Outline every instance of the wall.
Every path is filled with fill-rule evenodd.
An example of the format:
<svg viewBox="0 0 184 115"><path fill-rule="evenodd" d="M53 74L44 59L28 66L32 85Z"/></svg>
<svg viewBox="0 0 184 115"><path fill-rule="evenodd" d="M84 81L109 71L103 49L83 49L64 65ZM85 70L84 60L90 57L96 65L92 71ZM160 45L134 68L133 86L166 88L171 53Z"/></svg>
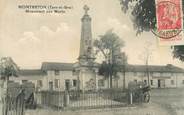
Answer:
<svg viewBox="0 0 184 115"><path fill-rule="evenodd" d="M163 79L165 82L164 88L165 86L165 88L169 88L184 87L184 73L166 73L168 72L164 73L155 72L153 73L149 73L150 79L150 83L151 85L151 80L153 80L153 84L150 86L153 88L158 88L158 81L159 79ZM145 80L148 81L148 79L144 72L126 72L125 77L125 84L126 88L128 88L128 84L129 82L137 80L137 82L140 82ZM118 73L119 77L118 82L118 88L123 88L123 73ZM171 80L175 81L174 82L174 84L171 84ZM116 83L115 81L114 83Z"/></svg>
<svg viewBox="0 0 184 115"><path fill-rule="evenodd" d="M44 86L43 90L49 90L49 81L52 81L53 82L53 86L55 86L55 84L54 80L57 79L59 80L59 88L57 88L53 87L53 90L60 91L64 91L65 89L65 80L70 80L71 85L70 89L76 89L77 87L72 86L73 82L73 80L77 80L77 74L75 75L74 76L72 71L60 71L60 74L59 75L55 75L54 71L47 71L47 76L45 76L43 80ZM84 90L88 90L95 89L96 87L96 82L95 84L96 80L95 82L96 73L94 71L86 70L81 72L81 76L79 78L81 82L80 84L80 88L84 87ZM104 81L104 86L98 86L99 89L103 89L108 87L108 85L105 81L105 79ZM101 76L97 75L97 79L100 80L104 79L104 78L105 77ZM84 86L82 86L82 79L83 81ZM98 80L97 83L98 85ZM82 77L83 75L83 79Z"/></svg>
<svg viewBox="0 0 184 115"><path fill-rule="evenodd" d="M134 79L135 79L139 80L138 76L134 76L133 74L135 73L132 72L126 72L125 75L125 88L128 88L128 83L132 81L134 81ZM119 78L118 81L118 88L123 88L124 84L124 78L123 73L118 73Z"/></svg>
<svg viewBox="0 0 184 115"><path fill-rule="evenodd" d="M34 75L30 76L23 76L21 75L17 77L10 77L9 81L10 80L16 82L20 84L22 84L22 80L28 80L26 81L31 82L36 85L34 86L37 87L38 83L37 85L37 80L43 80L44 76L40 75L36 75L32 76Z"/></svg>
<svg viewBox="0 0 184 115"><path fill-rule="evenodd" d="M177 83L176 81L177 87L184 88L184 73L178 73L176 76L176 77Z"/></svg>
<svg viewBox="0 0 184 115"><path fill-rule="evenodd" d="M60 91L64 91L65 89L65 80L69 80L70 82L70 89L75 89L78 87L73 87L73 80L77 80L77 75L73 75L73 72L71 71L61 71L60 70L59 75L55 75L55 72L53 71L47 71L47 75L43 76L39 75L33 76L24 76L14 77L10 77L10 80L14 80L13 81L18 83L22 83L22 80L27 80L30 82L34 83L36 87L38 86L37 82L38 80L42 80L42 82L43 86L39 89L42 90L49 90L49 82L52 81L53 83L53 90ZM180 88L184 87L184 73L163 73L155 72L151 74L150 75L150 80L153 80L153 85L150 86L153 88L158 88L158 79L164 79L165 81L165 88L174 88L178 87ZM129 82L137 80L137 82L147 80L148 78L146 77L144 72L126 72L125 77L125 84L126 88L128 88L128 84ZM84 88L87 89L85 90L90 89L87 82L88 82L92 79L96 80L95 79L95 72L85 71L84 72ZM113 87L116 88L123 88L123 73L118 73L119 78L117 79L113 79ZM110 87L109 86L109 79L102 76L97 75L98 80L104 80L104 85L102 86L98 86L98 89L102 89ZM55 86L55 79L58 79L59 81L59 86L57 89ZM171 80L175 81L174 82L174 84L171 84ZM80 78L81 80L83 79L81 78ZM150 82L151 84L151 81Z"/></svg>
<svg viewBox="0 0 184 115"><path fill-rule="evenodd" d="M72 83L73 85L73 80L77 80L77 76L74 76L72 71L61 71L60 70L59 75L55 75L55 72L53 71L47 71L47 75L45 77L43 81L44 81L44 86L43 90L49 90L49 82L53 82L53 90L60 91L64 91L65 89L65 80L69 80L70 82L70 86L71 90L73 88ZM56 83L55 85L55 79L58 79L59 81L59 87L57 88L55 87Z"/></svg>

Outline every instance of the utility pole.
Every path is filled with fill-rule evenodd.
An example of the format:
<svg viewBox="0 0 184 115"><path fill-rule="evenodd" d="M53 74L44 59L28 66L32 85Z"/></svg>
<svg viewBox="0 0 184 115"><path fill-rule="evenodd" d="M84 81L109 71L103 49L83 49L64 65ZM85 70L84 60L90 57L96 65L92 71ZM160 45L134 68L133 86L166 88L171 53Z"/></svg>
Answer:
<svg viewBox="0 0 184 115"><path fill-rule="evenodd" d="M112 47L110 51L109 62L109 70L110 84L110 88L112 88L112 77L113 73L112 75L113 69L113 52Z"/></svg>
<svg viewBox="0 0 184 115"><path fill-rule="evenodd" d="M149 62L151 58L152 52L153 51L152 44L151 42L146 42L145 45L144 51L142 55L143 56L142 59L144 61L145 65L145 77L147 77L147 82L148 80L147 85L150 86L150 80L149 67Z"/></svg>
<svg viewBox="0 0 184 115"><path fill-rule="evenodd" d="M146 70L148 82L148 86L150 86L150 78L149 73L148 62L148 58L150 57L147 57L146 62Z"/></svg>
<svg viewBox="0 0 184 115"><path fill-rule="evenodd" d="M125 90L126 86L126 79L125 77L126 73L125 75L126 68L126 64L125 66L126 62L126 57L124 52L122 56L123 58L122 62L123 60L123 90Z"/></svg>

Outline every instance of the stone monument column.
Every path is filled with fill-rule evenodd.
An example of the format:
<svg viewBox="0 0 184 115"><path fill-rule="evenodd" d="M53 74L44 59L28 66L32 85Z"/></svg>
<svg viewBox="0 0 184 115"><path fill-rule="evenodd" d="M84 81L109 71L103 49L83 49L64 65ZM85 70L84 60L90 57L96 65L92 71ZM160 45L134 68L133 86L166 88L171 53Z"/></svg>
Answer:
<svg viewBox="0 0 184 115"><path fill-rule="evenodd" d="M88 14L89 8L86 4L84 7L84 10L85 12L81 20L81 33L80 48L79 58L78 58L80 63L85 63L90 61L93 62L94 60L93 45L92 36L91 21L92 20L90 16Z"/></svg>
<svg viewBox="0 0 184 115"><path fill-rule="evenodd" d="M86 4L83 9L84 9L84 14L82 18L81 19L81 33L80 46L80 50L78 60L79 60L78 64L76 68L79 73L78 74L78 80L79 82L78 89L82 90L84 93L84 90L88 90L90 89L89 86L91 82L91 78L92 79L95 81L93 82L97 81L94 79L96 79L94 75L95 74L94 67L95 69L94 64L95 64L94 62L95 58L93 48L92 33L91 24L91 20L92 20L88 13L89 9L89 8ZM94 87L93 89L95 89L95 86ZM93 84L95 85L95 83Z"/></svg>

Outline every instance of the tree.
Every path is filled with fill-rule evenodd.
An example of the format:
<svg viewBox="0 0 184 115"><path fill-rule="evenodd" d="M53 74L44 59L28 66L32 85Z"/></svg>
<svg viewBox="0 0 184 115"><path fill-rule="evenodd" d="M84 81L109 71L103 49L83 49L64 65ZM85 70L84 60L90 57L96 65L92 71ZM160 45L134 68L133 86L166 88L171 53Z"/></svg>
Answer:
<svg viewBox="0 0 184 115"><path fill-rule="evenodd" d="M149 42L144 43L146 44L144 48L143 53L140 58L142 59L145 64L146 68L145 75L146 73L147 81L148 81L147 85L150 86L150 81L149 68L149 62L150 62L153 49L152 48L152 44L153 43Z"/></svg>
<svg viewBox="0 0 184 115"><path fill-rule="evenodd" d="M136 30L137 34L139 34L143 32L144 31L150 31L151 29L155 29L156 25L156 14L155 9L156 11L155 6L155 0L119 0L122 2L120 2L122 7L122 11L125 13L128 13L126 12L130 11L132 16L133 16L132 23L133 21L134 29Z"/></svg>
<svg viewBox="0 0 184 115"><path fill-rule="evenodd" d="M4 80L9 80L9 77L14 76L18 77L17 76L18 67L12 59L13 58L8 57L4 57L0 59L0 71L1 79Z"/></svg>
<svg viewBox="0 0 184 115"><path fill-rule="evenodd" d="M122 7L122 10L124 13L128 13L126 12L130 11L132 16L133 16L132 23L133 21L134 28L136 31L136 33L137 35L142 33L144 31L150 31L156 28L156 9L155 0L120 0L120 3ZM184 61L184 46L182 45L178 46L173 46L173 54L174 58L177 58L181 60L182 61ZM182 0L182 5L184 9L184 0ZM184 12L183 13L184 15ZM184 17L183 18L184 20Z"/></svg>
<svg viewBox="0 0 184 115"><path fill-rule="evenodd" d="M179 45L181 46L174 46L173 49L173 54L174 58L177 58L183 62L184 62L184 45Z"/></svg>
<svg viewBox="0 0 184 115"><path fill-rule="evenodd" d="M121 48L124 46L124 41L122 41L122 39L118 38L120 37L111 31L113 30L110 30L105 33L105 34L100 36L100 39L98 39L94 41L94 45L96 48L97 53L101 53L104 57L104 60L100 67L99 72L100 75L104 75L107 78L109 78L110 86L111 89L112 87L112 80L113 76L116 76L118 71L120 70L120 62L122 62L122 58ZM123 60L123 61L127 61L125 60Z"/></svg>
<svg viewBox="0 0 184 115"><path fill-rule="evenodd" d="M2 85L0 88L5 89L0 91L2 92L5 91L1 96L2 100L4 100L4 104L3 107L4 105L3 111L3 115L7 115L8 113L8 109L6 104L8 104L8 98L7 100L8 94L8 85L9 77L13 76L17 76L18 67L17 66L12 59L13 58L8 57L4 57L0 59L0 80L4 82L0 85Z"/></svg>

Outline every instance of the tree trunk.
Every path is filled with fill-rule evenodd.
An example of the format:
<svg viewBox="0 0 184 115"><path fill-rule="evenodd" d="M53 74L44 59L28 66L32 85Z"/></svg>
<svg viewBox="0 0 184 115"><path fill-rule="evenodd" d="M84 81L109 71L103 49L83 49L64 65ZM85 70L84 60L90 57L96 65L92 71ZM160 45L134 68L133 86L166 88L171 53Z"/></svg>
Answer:
<svg viewBox="0 0 184 115"><path fill-rule="evenodd" d="M3 88L4 80L0 80L0 111L1 109L0 114L3 115L3 99L2 101L3 97Z"/></svg>
<svg viewBox="0 0 184 115"><path fill-rule="evenodd" d="M110 88L112 88L112 75L108 76L110 77Z"/></svg>
<svg viewBox="0 0 184 115"><path fill-rule="evenodd" d="M8 98L7 100L8 96L8 86L9 76L5 77L5 78L2 89L3 89L2 100L3 101L2 104L2 110L3 114L1 115L7 115L8 113L8 104L7 106L8 102Z"/></svg>
<svg viewBox="0 0 184 115"><path fill-rule="evenodd" d="M149 73L148 62L148 58L146 61L146 72L148 81L147 85L150 86L150 82Z"/></svg>
<svg viewBox="0 0 184 115"><path fill-rule="evenodd" d="M126 87L125 82L125 69L123 72L123 89L124 91Z"/></svg>
<svg viewBox="0 0 184 115"><path fill-rule="evenodd" d="M110 76L108 76L107 79L107 86L108 84L107 88L110 88Z"/></svg>

